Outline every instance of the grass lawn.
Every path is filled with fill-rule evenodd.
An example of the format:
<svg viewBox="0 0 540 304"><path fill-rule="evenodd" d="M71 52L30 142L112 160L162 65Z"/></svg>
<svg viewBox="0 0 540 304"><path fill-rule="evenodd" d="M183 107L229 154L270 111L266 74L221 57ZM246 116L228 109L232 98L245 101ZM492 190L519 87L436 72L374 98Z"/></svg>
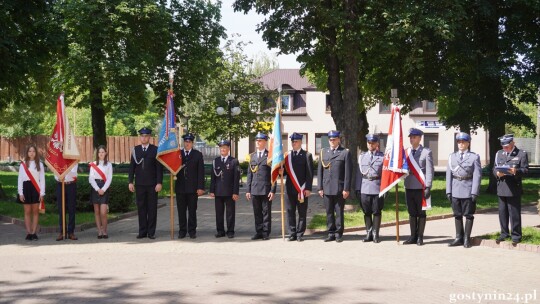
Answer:
<svg viewBox="0 0 540 304"><path fill-rule="evenodd" d="M432 209L426 212L428 216L433 215L448 214L452 213L450 202L446 199L446 182L444 177L435 177L433 183L431 192L432 198ZM539 198L540 178L524 178L523 183L524 193L522 199L522 203L537 202ZM486 191L489 181L488 177L482 177L481 193L477 200L477 210L498 207L498 197L493 194L487 194ZM395 222L395 190L391 190L388 194L383 211L382 222ZM345 227L353 227L364 226L363 212L360 210L356 212L345 212ZM399 220L408 219L408 215L405 200L403 181L399 185L398 199L399 201ZM316 214L308 226L312 229L326 229L326 214ZM346 201L349 203L359 204L359 199L354 199Z"/></svg>
<svg viewBox="0 0 540 304"><path fill-rule="evenodd" d="M522 230L522 243L529 244L540 245L540 228L534 227L524 227ZM481 236L481 238L486 239L495 240L500 236L500 232L496 232L498 233L494 233Z"/></svg>

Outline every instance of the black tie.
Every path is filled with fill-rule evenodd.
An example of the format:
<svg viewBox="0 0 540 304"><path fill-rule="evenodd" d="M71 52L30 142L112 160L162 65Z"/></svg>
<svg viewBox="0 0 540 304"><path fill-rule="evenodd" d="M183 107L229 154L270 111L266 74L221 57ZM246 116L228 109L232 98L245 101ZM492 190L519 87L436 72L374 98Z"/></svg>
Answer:
<svg viewBox="0 0 540 304"><path fill-rule="evenodd" d="M460 153L460 160L463 160L463 154L465 153Z"/></svg>
<svg viewBox="0 0 540 304"><path fill-rule="evenodd" d="M258 152L258 158L261 159L262 157L262 152Z"/></svg>
<svg viewBox="0 0 540 304"><path fill-rule="evenodd" d="M414 149L412 149L412 155L414 156L416 152L416 150Z"/></svg>
<svg viewBox="0 0 540 304"><path fill-rule="evenodd" d="M222 157L222 162L225 163L226 158L224 157Z"/></svg>
<svg viewBox="0 0 540 304"><path fill-rule="evenodd" d="M297 156L297 153L299 152L295 151L293 152L293 156Z"/></svg>
<svg viewBox="0 0 540 304"><path fill-rule="evenodd" d="M370 162L374 161L373 160L373 153L370 153Z"/></svg>
<svg viewBox="0 0 540 304"><path fill-rule="evenodd" d="M143 148L143 152L146 152L146 149L148 148L144 147Z"/></svg>
<svg viewBox="0 0 540 304"><path fill-rule="evenodd" d="M190 156L189 155L189 151L186 151L186 157Z"/></svg>
<svg viewBox="0 0 540 304"><path fill-rule="evenodd" d="M332 149L332 154L335 154L336 149Z"/></svg>

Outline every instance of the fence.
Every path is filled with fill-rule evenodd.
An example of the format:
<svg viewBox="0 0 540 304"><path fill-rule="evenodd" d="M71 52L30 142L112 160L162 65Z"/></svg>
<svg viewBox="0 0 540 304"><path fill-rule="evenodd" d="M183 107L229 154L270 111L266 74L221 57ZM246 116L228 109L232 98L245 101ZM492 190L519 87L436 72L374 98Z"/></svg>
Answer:
<svg viewBox="0 0 540 304"><path fill-rule="evenodd" d="M47 144L51 136L41 135L36 135L9 139L4 137L0 137L0 161L5 162L19 161L24 158L24 154L27 146L32 143L36 145L41 156L43 158ZM110 136L106 138L109 156L109 160L114 163L129 163L131 152L132 147L139 144L139 138L135 136ZM75 136L81 157L80 162L89 162L95 159L93 144L93 138L90 136ZM199 149L203 154L206 162L211 162L219 153L219 148L215 147L205 147ZM150 143L155 144L157 140L155 137L150 139Z"/></svg>

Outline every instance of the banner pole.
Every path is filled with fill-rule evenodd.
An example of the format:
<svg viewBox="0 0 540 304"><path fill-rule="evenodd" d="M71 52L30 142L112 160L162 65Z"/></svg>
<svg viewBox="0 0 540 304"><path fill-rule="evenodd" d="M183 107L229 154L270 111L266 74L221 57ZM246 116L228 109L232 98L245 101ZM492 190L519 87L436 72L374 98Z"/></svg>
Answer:
<svg viewBox="0 0 540 304"><path fill-rule="evenodd" d="M62 229L62 235L64 239L66 239L66 235L65 218L65 182L63 178L62 180L62 186L61 184L62 190Z"/></svg>
<svg viewBox="0 0 540 304"><path fill-rule="evenodd" d="M399 229L399 213L398 194L398 184L396 184L395 189L395 201L396 219L396 241L399 245L400 238Z"/></svg>
<svg viewBox="0 0 540 304"><path fill-rule="evenodd" d="M174 197L173 182L174 176L172 171L169 173L171 174L170 177L170 232L171 240L174 239L174 204L173 206Z"/></svg>
<svg viewBox="0 0 540 304"><path fill-rule="evenodd" d="M281 186L281 195L280 193L281 201L281 211L282 229L282 239L285 240L285 228L284 205L284 190L283 179L283 175L281 172L280 176Z"/></svg>

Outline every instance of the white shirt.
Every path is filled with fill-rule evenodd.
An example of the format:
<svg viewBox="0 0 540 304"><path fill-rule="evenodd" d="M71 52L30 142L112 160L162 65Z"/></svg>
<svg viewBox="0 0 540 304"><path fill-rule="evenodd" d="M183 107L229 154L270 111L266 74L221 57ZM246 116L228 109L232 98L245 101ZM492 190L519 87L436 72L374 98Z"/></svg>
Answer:
<svg viewBox="0 0 540 304"><path fill-rule="evenodd" d="M40 196L45 196L45 175L43 163L39 161L40 169L39 173L36 169L35 161L29 161L28 169L31 174L34 178L38 184L40 188ZM22 163L19 168L18 183L18 194L23 196L23 181L30 181L30 179L26 173L25 169L24 169Z"/></svg>
<svg viewBox="0 0 540 304"><path fill-rule="evenodd" d="M66 182L71 182L76 181L77 177L77 174L78 164L77 164L65 175L64 180ZM54 177L56 181L60 181L58 177L55 173Z"/></svg>
<svg viewBox="0 0 540 304"><path fill-rule="evenodd" d="M227 161L228 157L228 156L229 155L225 156L220 155L221 158L224 163Z"/></svg>
<svg viewBox="0 0 540 304"><path fill-rule="evenodd" d="M106 179L104 186L100 189L106 192L109 187L111 183L113 175L113 170L112 165L109 161L105 166L103 163L103 161L99 161L99 165L98 163L97 166L105 175ZM95 180L98 179L102 180L102 178L96 170L92 167L90 167L89 180L89 182L94 190L96 191L100 190ZM96 164L95 160L93 163Z"/></svg>

